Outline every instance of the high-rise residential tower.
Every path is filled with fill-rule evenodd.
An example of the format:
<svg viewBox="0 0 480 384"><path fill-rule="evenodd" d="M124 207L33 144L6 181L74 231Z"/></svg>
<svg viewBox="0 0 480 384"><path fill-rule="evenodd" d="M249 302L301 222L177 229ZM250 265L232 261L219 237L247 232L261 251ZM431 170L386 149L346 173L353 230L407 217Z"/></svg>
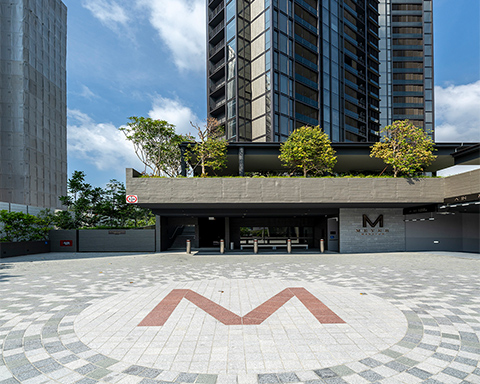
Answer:
<svg viewBox="0 0 480 384"><path fill-rule="evenodd" d="M0 0L0 188L0 201L38 207L55 208L60 206L57 196L66 194L67 168L66 112L66 38L67 8L60 0Z"/></svg>
<svg viewBox="0 0 480 384"><path fill-rule="evenodd" d="M207 60L208 84L208 114L225 125L227 140L234 141L272 142L284 141L294 128L304 125L320 125L334 142L350 141L357 142L378 140L380 104L378 0L332 0L328 1L306 0L208 0L208 56Z"/></svg>
<svg viewBox="0 0 480 384"><path fill-rule="evenodd" d="M408 119L417 126L425 129L434 138L434 96L433 73L433 45L432 0L380 0L379 8L380 14L380 31L381 89L380 93L381 103L381 126L389 125L394 121Z"/></svg>

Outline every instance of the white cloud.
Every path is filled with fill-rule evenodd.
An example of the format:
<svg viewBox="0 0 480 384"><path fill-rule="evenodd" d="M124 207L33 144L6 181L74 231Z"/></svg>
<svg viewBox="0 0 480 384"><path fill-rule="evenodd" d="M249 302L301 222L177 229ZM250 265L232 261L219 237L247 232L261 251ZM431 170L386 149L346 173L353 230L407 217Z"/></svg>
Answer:
<svg viewBox="0 0 480 384"><path fill-rule="evenodd" d="M129 20L126 10L122 7L116 2L112 0L84 0L82 4L85 8L92 12L93 15L105 25L111 29L117 31L118 25L126 26Z"/></svg>
<svg viewBox="0 0 480 384"><path fill-rule="evenodd" d="M161 39L165 43L172 53L175 64L182 70L188 69L201 70L205 69L206 35L206 9L204 0L137 0L137 4L146 8L149 12L149 19L151 24L158 32Z"/></svg>
<svg viewBox="0 0 480 384"><path fill-rule="evenodd" d="M176 132L180 134L194 133L189 121L195 123L199 123L199 119L191 109L185 106L177 99L170 99L159 96L155 98L152 108L149 113L149 117L153 119L164 120L176 126Z"/></svg>
<svg viewBox="0 0 480 384"><path fill-rule="evenodd" d="M127 168L135 168L139 170L144 170L144 167L135 154L132 144L126 140L123 133L118 130L116 126L110 123L95 123L92 118L78 110L68 110L68 147L69 155L94 165L100 171L110 170L123 171Z"/></svg>
<svg viewBox="0 0 480 384"><path fill-rule="evenodd" d="M436 119L435 141L440 142L480 142L480 80L474 83L463 85L450 85L445 87L435 86Z"/></svg>
<svg viewBox="0 0 480 384"><path fill-rule="evenodd" d="M83 85L82 86L82 90L79 95L87 99L92 99L100 97L97 95L88 88L87 86Z"/></svg>

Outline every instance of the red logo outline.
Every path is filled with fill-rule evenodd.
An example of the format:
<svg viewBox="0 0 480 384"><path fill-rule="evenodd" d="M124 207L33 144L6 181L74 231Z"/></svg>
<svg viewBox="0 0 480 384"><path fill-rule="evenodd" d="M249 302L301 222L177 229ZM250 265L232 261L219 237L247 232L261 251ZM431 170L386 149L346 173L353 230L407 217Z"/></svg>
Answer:
<svg viewBox="0 0 480 384"><path fill-rule="evenodd" d="M345 322L317 298L304 288L286 288L244 316L241 317L218 304L189 289L174 289L143 319L138 326L163 326L179 304L182 299L186 299L225 325L259 325L280 308L294 296L298 298L302 303L313 315L321 324L344 324Z"/></svg>

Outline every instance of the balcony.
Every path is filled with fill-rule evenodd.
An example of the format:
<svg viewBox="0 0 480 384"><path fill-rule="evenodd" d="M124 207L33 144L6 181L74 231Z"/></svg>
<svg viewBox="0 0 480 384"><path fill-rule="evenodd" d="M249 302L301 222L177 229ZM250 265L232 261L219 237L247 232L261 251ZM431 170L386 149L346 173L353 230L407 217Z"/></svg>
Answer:
<svg viewBox="0 0 480 384"><path fill-rule="evenodd" d="M318 29L314 26L304 20L299 16L295 14L294 18L295 22L296 22L310 31L318 35Z"/></svg>
<svg viewBox="0 0 480 384"><path fill-rule="evenodd" d="M222 49L225 47L225 41L223 38L220 42L211 48L209 50L209 57L211 58Z"/></svg>
<svg viewBox="0 0 480 384"><path fill-rule="evenodd" d="M223 30L224 26L223 20L221 23L211 30L210 30L209 34L209 38L211 39L216 35L222 30Z"/></svg>
<svg viewBox="0 0 480 384"><path fill-rule="evenodd" d="M317 11L316 9L312 7L304 1L302 0L295 0L295 2L311 13L316 17L319 15L317 15Z"/></svg>
<svg viewBox="0 0 480 384"><path fill-rule="evenodd" d="M318 101L312 99L308 97L295 93L295 99L306 104L315 108L318 108Z"/></svg>
<svg viewBox="0 0 480 384"><path fill-rule="evenodd" d="M318 120L304 115L297 112L296 114L295 112L295 117L296 119L306 123L310 125L315 126L319 125L319 124Z"/></svg>
<svg viewBox="0 0 480 384"><path fill-rule="evenodd" d="M295 35L295 41L298 42L305 47L316 53L318 53L318 47L305 39L296 34Z"/></svg>
<svg viewBox="0 0 480 384"><path fill-rule="evenodd" d="M223 59L211 67L209 73L210 71L210 75L214 74L218 70L223 66L225 65L225 60Z"/></svg>
<svg viewBox="0 0 480 384"><path fill-rule="evenodd" d="M318 83L317 83L298 74L295 74L295 80L316 90L318 90Z"/></svg>
<svg viewBox="0 0 480 384"><path fill-rule="evenodd" d="M312 70L318 71L318 65L303 57L298 54L295 54L295 60L300 63L304 65L309 68L314 69Z"/></svg>
<svg viewBox="0 0 480 384"><path fill-rule="evenodd" d="M223 78L218 81L214 83L211 84L210 89L210 94L212 94L219 90L220 89L225 86L225 79Z"/></svg>
<svg viewBox="0 0 480 384"><path fill-rule="evenodd" d="M222 3L213 10L209 10L209 22L210 22L218 15L222 12L224 8L224 4L222 0Z"/></svg>
<svg viewBox="0 0 480 384"><path fill-rule="evenodd" d="M224 98L221 99L214 102L210 103L210 111L213 111L225 105L226 103L226 99Z"/></svg>

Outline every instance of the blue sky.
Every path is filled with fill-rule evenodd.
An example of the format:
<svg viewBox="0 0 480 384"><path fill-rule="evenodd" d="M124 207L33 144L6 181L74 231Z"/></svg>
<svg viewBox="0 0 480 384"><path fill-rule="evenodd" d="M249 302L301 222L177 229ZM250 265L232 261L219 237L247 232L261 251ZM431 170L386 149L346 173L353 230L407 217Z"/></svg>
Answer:
<svg viewBox="0 0 480 384"><path fill-rule="evenodd" d="M68 8L68 47L67 70L68 98L68 147L69 175L75 170L85 170L88 182L101 187L111 179L125 180L125 167L132 167L143 170L131 146L117 129L128 121L129 116L148 116L168 121L176 125L179 132L186 133L191 131L189 121L201 122L206 116L205 31L205 0L63 0ZM476 0L434 0L436 112L437 141L480 141L480 2Z"/></svg>

